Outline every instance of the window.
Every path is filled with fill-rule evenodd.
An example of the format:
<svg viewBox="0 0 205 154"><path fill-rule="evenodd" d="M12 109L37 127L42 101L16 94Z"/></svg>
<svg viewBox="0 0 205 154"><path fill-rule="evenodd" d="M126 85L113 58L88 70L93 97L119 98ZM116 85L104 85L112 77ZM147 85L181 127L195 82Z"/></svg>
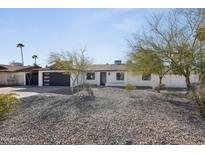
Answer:
<svg viewBox="0 0 205 154"><path fill-rule="evenodd" d="M87 80L94 80L95 78L95 73L87 73Z"/></svg>
<svg viewBox="0 0 205 154"><path fill-rule="evenodd" d="M151 74L145 73L143 73L142 76L142 80L151 80Z"/></svg>
<svg viewBox="0 0 205 154"><path fill-rule="evenodd" d="M124 73L116 73L116 80L124 80Z"/></svg>

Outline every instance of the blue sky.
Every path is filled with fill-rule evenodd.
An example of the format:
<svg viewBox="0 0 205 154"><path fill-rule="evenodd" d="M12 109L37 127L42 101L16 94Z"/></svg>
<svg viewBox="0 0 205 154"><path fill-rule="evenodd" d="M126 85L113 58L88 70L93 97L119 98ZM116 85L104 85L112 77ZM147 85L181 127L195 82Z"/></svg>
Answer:
<svg viewBox="0 0 205 154"><path fill-rule="evenodd" d="M32 65L33 63L32 55L37 54L39 58L36 62L45 67L47 63L47 59L50 52L58 52L64 50L72 51L86 47L87 49L86 55L92 58L92 63L112 63L116 59L120 59L125 60L125 57L128 50L126 39L130 38L135 33L140 33L147 23L145 17L155 13L162 13L168 11L165 9L0 9L0 51L1 55L0 60L0 64L7 64L13 60L21 62L20 49L15 47L19 41L26 45L23 49L25 65Z"/></svg>

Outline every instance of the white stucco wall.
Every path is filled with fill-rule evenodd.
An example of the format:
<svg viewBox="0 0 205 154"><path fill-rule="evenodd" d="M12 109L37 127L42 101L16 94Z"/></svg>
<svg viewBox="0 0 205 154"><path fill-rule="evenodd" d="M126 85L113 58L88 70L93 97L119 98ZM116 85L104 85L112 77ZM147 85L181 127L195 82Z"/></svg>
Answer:
<svg viewBox="0 0 205 154"><path fill-rule="evenodd" d="M43 86L43 71L39 71L38 74L38 86Z"/></svg>
<svg viewBox="0 0 205 154"><path fill-rule="evenodd" d="M17 85L26 85L26 72L17 72L19 73L15 73L15 77L17 81Z"/></svg>
<svg viewBox="0 0 205 154"><path fill-rule="evenodd" d="M116 73L119 73L117 72L122 73L123 73L122 71L110 71L106 73L107 75L107 81L106 86L125 86L127 83L128 78L127 73L128 72L124 72L124 78L124 80L117 80L116 77Z"/></svg>
<svg viewBox="0 0 205 154"><path fill-rule="evenodd" d="M7 86L12 85L10 86L15 85L25 85L25 72L0 72L0 85L3 86ZM11 79L16 79L12 82L9 82L8 80Z"/></svg>
<svg viewBox="0 0 205 154"><path fill-rule="evenodd" d="M151 75L151 80L142 80L142 74L134 74L130 72L128 72L128 76L127 83L128 83L135 86L139 86L152 87L157 84L155 83L157 82L156 79L157 77L155 75Z"/></svg>
<svg viewBox="0 0 205 154"><path fill-rule="evenodd" d="M166 87L174 87L185 88L186 86L185 77L178 75L165 75L165 76L162 81L163 85L164 83ZM190 76L190 80L192 84L193 83L197 82L199 78L198 75L194 75L194 74Z"/></svg>
<svg viewBox="0 0 205 154"><path fill-rule="evenodd" d="M82 85L84 82L84 74L80 74L78 78L78 82L76 81L74 85L73 84L73 80L70 78L71 83L70 84L71 87L74 86L74 87L78 85ZM71 73L71 76L74 80L75 78L75 77L74 73Z"/></svg>
<svg viewBox="0 0 205 154"><path fill-rule="evenodd" d="M116 80L116 73L122 71L108 71L106 72L107 78L106 86L126 86L128 83L133 85L134 86L154 87L158 85L159 83L159 77L156 75L152 74L151 76L151 80L142 80L142 74L137 74L137 75L130 72L124 72L124 80ZM169 75L165 75L162 81L162 84L165 84L166 87L177 88L186 88L186 84L185 79L183 76L177 75L171 75L167 74ZM91 84L100 85L100 72L95 72L95 80L86 80L86 74L85 77L85 82ZM198 80L198 75L194 75L194 74L190 76L191 83L197 82Z"/></svg>
<svg viewBox="0 0 205 154"><path fill-rule="evenodd" d="M112 72L111 71L109 76L107 71L107 81L106 86L126 86L128 83L133 85L136 86L154 87L158 85L159 83L159 79L157 75L152 74L151 76L151 80L142 80L142 74L138 74L138 75L128 72L124 72L124 81L116 80L116 71ZM162 84L165 84L166 87L177 88L186 88L186 86L185 77L178 75L171 75L167 74L169 75L165 75L162 81ZM194 83L198 81L198 75L191 74L190 79L191 83Z"/></svg>
<svg viewBox="0 0 205 154"><path fill-rule="evenodd" d="M95 79L93 80L87 80L87 76L85 72L84 80L86 84L87 83L93 85L100 85L100 72L94 72L95 74ZM94 73L92 72L87 72L90 73Z"/></svg>
<svg viewBox="0 0 205 154"><path fill-rule="evenodd" d="M152 74L151 76L151 80L142 80L142 74L135 75L132 73L124 71L124 80L116 80L116 73L119 72L123 72L121 71L107 71L106 74L107 76L106 81L107 79L106 86L126 86L128 83L133 85L134 86L139 86L154 87L158 85L159 83L159 79L157 75ZM166 75L165 76L162 81L162 84L165 84L166 87L186 88L186 84L185 79L183 76L175 75L168 75L170 74ZM100 85L100 72L98 71L96 72L95 73L95 79L93 80L87 80L86 77L86 73L80 75L79 78L78 84L80 85L84 83L87 83L95 85ZM39 71L39 86L43 86L43 72L63 72L65 71L53 70L50 70L46 71ZM198 75L191 75L190 79L192 83L198 81ZM72 87L72 79L69 81L71 82L70 84ZM73 76L73 74L70 75ZM77 86L76 83L75 86Z"/></svg>
<svg viewBox="0 0 205 154"><path fill-rule="evenodd" d="M142 80L142 76L141 74L137 75L133 75L132 73L128 73L128 83L129 83L136 86L147 86L154 87L158 85L159 83L159 77L156 75L152 74L151 76L151 80ZM173 75L167 74L167 76L166 74L162 80L162 84L166 85L165 86L165 87L176 88L186 88L186 86L185 77L178 75ZM198 81L198 75L194 75L194 74L190 76L190 79L191 83L194 83Z"/></svg>

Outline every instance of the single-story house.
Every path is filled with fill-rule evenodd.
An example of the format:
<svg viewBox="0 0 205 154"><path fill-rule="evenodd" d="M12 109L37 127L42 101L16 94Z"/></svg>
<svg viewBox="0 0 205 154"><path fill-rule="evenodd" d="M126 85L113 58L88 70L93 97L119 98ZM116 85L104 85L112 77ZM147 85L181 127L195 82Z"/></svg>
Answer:
<svg viewBox="0 0 205 154"><path fill-rule="evenodd" d="M118 86L116 87L125 86L129 84L134 86L143 87L156 87L159 83L159 79L157 75L153 74L141 74L143 73L135 74L129 72L124 64L121 64L121 61L115 61L115 64L99 64L89 65L86 72L80 75L78 79L78 84L80 85L84 83L87 83L100 86ZM56 70L49 68L41 68L38 66L26 66L4 65L0 65L0 86L25 85L48 86L73 86L71 78L74 74L65 74L65 70ZM185 88L186 86L185 78L183 76L171 74L166 74L162 81L165 87L178 88ZM197 74L192 74L190 78L192 83L197 82L199 78Z"/></svg>
<svg viewBox="0 0 205 154"><path fill-rule="evenodd" d="M113 64L100 64L96 65L96 64L87 66L87 70L86 73L80 75L78 79L78 84L88 83L91 84L101 86L115 86L119 87L121 86L125 86L128 84L139 87L154 87L158 85L159 83L159 79L157 75L153 74L134 74L131 72L129 72L124 64L121 64L121 61L115 61L115 63ZM38 74L38 85L41 86L72 86L71 74L65 74L63 70L56 70L50 69L46 68L48 69L39 69ZM185 79L183 76L171 74L166 74L161 83L165 85L165 87L176 88L186 88L186 84ZM197 82L199 78L197 74L193 74L189 77L192 83Z"/></svg>
<svg viewBox="0 0 205 154"><path fill-rule="evenodd" d="M35 84L33 85L38 85L38 69L41 67L37 66L28 66L12 65L8 65L0 64L0 86L8 86L25 85L30 85ZM32 79L31 77L32 75ZM30 84L31 83L33 84Z"/></svg>

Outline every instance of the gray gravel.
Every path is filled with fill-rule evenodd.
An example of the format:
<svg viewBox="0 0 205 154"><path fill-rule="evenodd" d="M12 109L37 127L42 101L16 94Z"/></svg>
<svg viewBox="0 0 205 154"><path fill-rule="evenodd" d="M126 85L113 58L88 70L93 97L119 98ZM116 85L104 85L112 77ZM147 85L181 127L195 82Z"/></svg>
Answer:
<svg viewBox="0 0 205 154"><path fill-rule="evenodd" d="M167 93L161 94L147 90L136 90L129 93L122 89L112 88L96 88L94 91L96 98L92 100L86 97L80 97L84 92L78 93L72 96L56 94L51 94L47 93L22 99L22 103L16 112L10 115L7 120L0 122L0 144L205 144L205 120L201 118L196 106L182 93Z"/></svg>

